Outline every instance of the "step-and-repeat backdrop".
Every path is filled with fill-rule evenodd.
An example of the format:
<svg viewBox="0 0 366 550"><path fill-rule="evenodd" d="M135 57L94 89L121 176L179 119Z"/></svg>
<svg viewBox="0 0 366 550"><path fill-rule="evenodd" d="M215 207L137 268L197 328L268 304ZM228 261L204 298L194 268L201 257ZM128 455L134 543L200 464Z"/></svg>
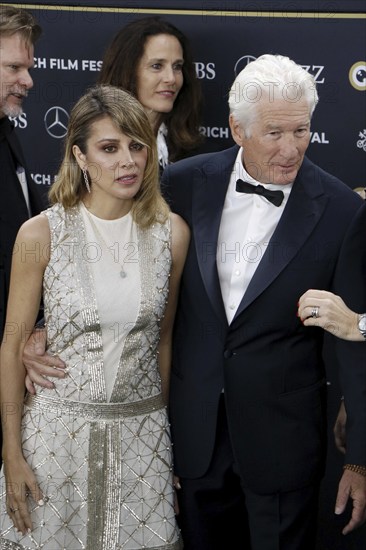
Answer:
<svg viewBox="0 0 366 550"><path fill-rule="evenodd" d="M366 185L366 110L365 101L366 79L366 35L365 14L332 12L330 3L326 12L246 11L210 10L210 2L203 3L201 10L124 8L81 6L37 5L24 3L20 4L34 13L43 29L43 34L35 49L34 87L24 105L24 113L15 120L33 178L45 193L54 179L61 156L70 108L87 87L95 83L101 67L104 49L117 31L131 20L158 13L181 29L190 39L194 53L196 72L204 90L205 104L202 131L209 141L210 149L222 149L232 144L228 124L227 93L235 76L247 63L264 53L277 53L289 56L314 75L321 100L313 117L311 141L308 153L311 159L346 182L352 189Z"/></svg>
<svg viewBox="0 0 366 550"><path fill-rule="evenodd" d="M30 169L36 182L45 194L53 181L60 161L71 106L96 79L101 68L104 49L117 31L131 20L149 15L160 14L181 29L190 39L194 53L196 72L204 90L205 104L202 132L208 137L210 149L221 149L232 145L228 124L227 93L237 73L249 62L264 53L288 55L314 75L321 100L313 116L311 143L307 152L311 159L340 178L352 189L366 186L366 17L363 0L325 2L321 0L264 1L168 0L131 0L130 5L138 4L140 8L126 7L128 2L112 0L98 3L94 0L79 0L76 6L60 6L51 0L47 5L21 3L35 14L43 29L43 35L36 46L34 76L35 85L26 101L24 113L15 120ZM347 520L344 516L334 516L333 510L337 487L342 467L342 456L335 450L331 428L338 409L339 397L335 372L329 372L329 444L328 465L321 494L319 535L316 550L359 550L365 547L366 527L346 537L339 535Z"/></svg>

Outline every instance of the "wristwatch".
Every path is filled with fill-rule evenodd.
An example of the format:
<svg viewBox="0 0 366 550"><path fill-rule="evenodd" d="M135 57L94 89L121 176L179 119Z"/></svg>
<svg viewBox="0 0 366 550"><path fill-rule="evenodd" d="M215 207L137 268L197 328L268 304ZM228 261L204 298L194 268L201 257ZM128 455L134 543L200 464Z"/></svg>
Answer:
<svg viewBox="0 0 366 550"><path fill-rule="evenodd" d="M360 332L365 339L366 341L366 313L359 315L358 328Z"/></svg>

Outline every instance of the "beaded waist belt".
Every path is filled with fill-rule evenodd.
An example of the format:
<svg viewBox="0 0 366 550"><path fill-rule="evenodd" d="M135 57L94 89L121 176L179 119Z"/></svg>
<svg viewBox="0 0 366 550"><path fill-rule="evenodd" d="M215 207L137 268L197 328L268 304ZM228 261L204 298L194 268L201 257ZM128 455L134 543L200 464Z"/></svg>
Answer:
<svg viewBox="0 0 366 550"><path fill-rule="evenodd" d="M24 403L26 407L42 411L63 414L69 414L84 418L91 421L117 421L125 417L131 417L149 413L161 409L165 406L162 393L136 402L128 403L96 403L75 401L64 399L48 397L41 395L35 395L27 394Z"/></svg>

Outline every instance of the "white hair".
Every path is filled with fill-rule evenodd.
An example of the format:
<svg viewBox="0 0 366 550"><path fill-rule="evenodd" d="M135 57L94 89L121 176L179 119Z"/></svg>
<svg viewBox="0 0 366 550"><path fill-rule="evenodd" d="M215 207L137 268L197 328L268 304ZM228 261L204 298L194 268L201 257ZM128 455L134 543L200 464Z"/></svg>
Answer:
<svg viewBox="0 0 366 550"><path fill-rule="evenodd" d="M277 99L283 99L291 103L297 102L305 98L308 104L310 117L312 116L319 98L314 77L304 69L286 56L265 54L248 64L237 76L231 88L229 95L229 108L234 120L243 126L246 136L250 138L249 126L255 120L258 103L262 98L266 98L270 101Z"/></svg>

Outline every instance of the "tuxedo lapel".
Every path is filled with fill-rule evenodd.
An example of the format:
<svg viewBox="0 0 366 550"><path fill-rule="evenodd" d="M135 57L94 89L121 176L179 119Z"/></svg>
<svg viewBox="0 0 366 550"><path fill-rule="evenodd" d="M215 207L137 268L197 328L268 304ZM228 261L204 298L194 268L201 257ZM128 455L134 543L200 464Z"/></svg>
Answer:
<svg viewBox="0 0 366 550"><path fill-rule="evenodd" d="M211 157L210 161L203 165L197 174L193 187L192 235L195 243L198 264L200 269L202 279L208 296L219 318L227 320L222 298L216 263L217 243L223 207L231 173L238 150L237 146Z"/></svg>
<svg viewBox="0 0 366 550"><path fill-rule="evenodd" d="M303 164L294 183L291 193L283 213L271 239L264 255L258 266L237 310L235 317L239 315L267 288L296 255L308 238L321 217L328 200L317 177L316 167L306 159Z"/></svg>
<svg viewBox="0 0 366 550"><path fill-rule="evenodd" d="M9 121L8 132L2 137L8 141L9 154L16 160L15 164L24 168L28 191L31 215L36 215L44 209L44 204L37 186L27 169L21 146L13 126ZM12 167L13 163L10 155L9 159L1 159L4 163L4 170L7 170L6 185L7 200L6 201L6 209L12 211L11 216L19 216L19 224L24 222L29 216L26 202L16 171L16 166ZM14 208L9 208L13 202ZM5 172L2 173L4 178ZM8 121L3 121L6 123L7 125ZM9 182L13 182L12 186Z"/></svg>
<svg viewBox="0 0 366 550"><path fill-rule="evenodd" d="M3 221L7 224L14 225L18 227L29 217L25 199L16 173L16 169L10 148L7 140L3 138L0 144L0 214Z"/></svg>
<svg viewBox="0 0 366 550"><path fill-rule="evenodd" d="M20 144L13 128L12 131L7 135L7 139L10 146L11 150L17 161L18 165L25 167L25 162L23 154L21 148Z"/></svg>

